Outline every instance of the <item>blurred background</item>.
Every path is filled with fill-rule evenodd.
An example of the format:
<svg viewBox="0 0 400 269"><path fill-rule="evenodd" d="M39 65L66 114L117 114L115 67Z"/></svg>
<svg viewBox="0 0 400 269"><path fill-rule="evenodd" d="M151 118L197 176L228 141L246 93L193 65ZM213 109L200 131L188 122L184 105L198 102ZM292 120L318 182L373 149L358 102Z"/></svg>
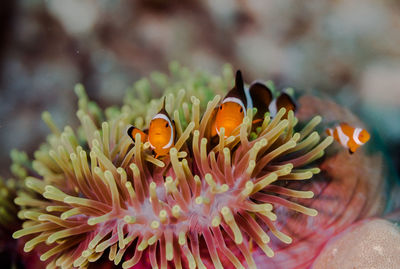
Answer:
<svg viewBox="0 0 400 269"><path fill-rule="evenodd" d="M135 80L156 70L167 72L169 62L176 60L193 70L201 69L211 73L220 74L223 64L228 63L242 70L247 82L257 78L266 80L272 79L282 86L293 86L299 89L329 96L362 117L374 136L374 142L379 144L393 170L400 168L400 1L391 0L340 0L330 1L310 0L306 1L288 0L265 1L217 0L200 1L156 0L128 1L124 0L46 0L9 0L0 2L0 175L9 175L9 151L13 148L26 150L30 156L49 132L41 119L41 112L48 109L60 127L66 124L76 125L76 98L72 88L80 81L86 87L89 97L104 107L115 104L121 104L124 92Z"/></svg>

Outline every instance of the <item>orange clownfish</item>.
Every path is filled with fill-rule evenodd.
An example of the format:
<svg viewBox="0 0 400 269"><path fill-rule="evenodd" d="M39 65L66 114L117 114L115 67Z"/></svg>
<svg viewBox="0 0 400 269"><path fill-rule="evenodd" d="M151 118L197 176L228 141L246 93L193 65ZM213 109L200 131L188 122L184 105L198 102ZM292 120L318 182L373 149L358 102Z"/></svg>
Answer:
<svg viewBox="0 0 400 269"><path fill-rule="evenodd" d="M241 73L239 69L236 74L235 85L227 94L222 101L217 110L211 132L211 136L219 135L220 131L220 128L224 128L226 137L230 136L233 131L237 127L242 123L243 119L246 115L246 111L249 106L248 102L250 98L249 97L245 90Z"/></svg>
<svg viewBox="0 0 400 269"><path fill-rule="evenodd" d="M352 127L346 123L341 123L333 129L329 128L326 131L327 134L331 136L337 141L344 147L348 149L351 154L355 152L358 148L364 144L370 139L370 135L365 129Z"/></svg>
<svg viewBox="0 0 400 269"><path fill-rule="evenodd" d="M155 153L156 157L168 155L170 147L174 146L175 138L175 125L173 120L171 120L165 108L165 98L164 100L163 107L152 119L149 126L148 130L143 131L133 126L130 127L127 132L135 143L135 135L140 132L141 136L141 142L149 142L150 146Z"/></svg>
<svg viewBox="0 0 400 269"><path fill-rule="evenodd" d="M261 122L264 118L265 112L270 112L272 117L274 117L281 107L285 107L287 111L296 109L296 105L290 96L286 93L282 93L278 98L274 99L272 92L265 84L256 81L251 84L249 88L245 88L240 70L236 71L235 85L226 95L217 109L212 127L211 134L212 137L220 133L220 128L224 127L226 137L230 136L235 129L241 124L247 112L247 109L257 108L257 114L255 115L253 123Z"/></svg>

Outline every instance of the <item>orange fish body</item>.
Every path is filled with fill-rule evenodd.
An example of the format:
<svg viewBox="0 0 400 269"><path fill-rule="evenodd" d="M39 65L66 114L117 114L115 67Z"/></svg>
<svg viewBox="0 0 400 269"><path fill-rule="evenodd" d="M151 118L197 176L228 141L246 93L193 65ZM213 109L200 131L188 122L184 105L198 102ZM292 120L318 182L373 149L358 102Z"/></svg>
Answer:
<svg viewBox="0 0 400 269"><path fill-rule="evenodd" d="M246 114L248 109L257 108L257 113L253 120L253 125L263 121L266 112L270 112L271 116L274 117L281 107L285 107L287 110L285 117L286 117L289 110L295 110L296 106L291 97L286 93L282 93L278 98L274 99L271 91L264 83L255 81L251 84L249 88L245 88L240 70L236 71L235 86L226 95L217 109L211 131L211 138L219 134L222 127L225 129L225 137L232 135L233 131L241 124Z"/></svg>
<svg viewBox="0 0 400 269"><path fill-rule="evenodd" d="M235 86L229 91L222 101L216 113L213 125L212 124L211 136L219 135L222 126L225 130L225 137L230 136L235 129L241 124L243 120L246 115L247 104L248 98L245 92L242 76L240 71L238 70L236 74L235 82Z"/></svg>
<svg viewBox="0 0 400 269"><path fill-rule="evenodd" d="M370 139L370 135L365 129L352 127L346 123L342 123L333 129L329 128L326 131L328 135L330 135L344 147L348 149L350 153L354 153L358 148L366 143Z"/></svg>
<svg viewBox="0 0 400 269"><path fill-rule="evenodd" d="M173 120L171 120L168 114L165 109L165 101L164 99L163 107L152 119L148 130L143 131L133 126L130 127L127 133L135 143L135 137L137 133L141 133L141 140L144 144L144 142L149 142L150 146L155 153L156 157L168 155L170 148L174 146L175 138L175 125Z"/></svg>
<svg viewBox="0 0 400 269"><path fill-rule="evenodd" d="M171 121L167 114L165 110L161 110L158 114L156 114L150 123L150 126L148 132L148 140L152 149L153 149L157 156L155 157L168 155L169 149L174 146L175 131L175 127L173 121Z"/></svg>
<svg viewBox="0 0 400 269"><path fill-rule="evenodd" d="M226 137L230 136L235 129L241 124L245 115L245 109L244 105L233 98L226 98L223 103L219 106L218 111L216 115L212 132L212 136L220 133L220 128L224 128Z"/></svg>

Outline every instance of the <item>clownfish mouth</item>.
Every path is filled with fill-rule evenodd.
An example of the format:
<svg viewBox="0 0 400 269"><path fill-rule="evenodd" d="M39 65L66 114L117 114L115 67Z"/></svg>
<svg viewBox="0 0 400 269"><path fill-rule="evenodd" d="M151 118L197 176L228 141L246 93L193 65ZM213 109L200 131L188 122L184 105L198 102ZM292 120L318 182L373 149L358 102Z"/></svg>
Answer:
<svg viewBox="0 0 400 269"><path fill-rule="evenodd" d="M232 131L241 124L240 123L238 120L238 118L232 117L227 117L221 125L217 127L218 134L220 130L222 128L224 128L226 133L228 131Z"/></svg>
<svg viewBox="0 0 400 269"><path fill-rule="evenodd" d="M241 121L241 119L239 122L239 118L241 118L236 116L230 115L232 116L226 117L224 118L223 123L224 124L221 124L220 128L223 127L225 127L225 129L231 127L235 126L240 125Z"/></svg>

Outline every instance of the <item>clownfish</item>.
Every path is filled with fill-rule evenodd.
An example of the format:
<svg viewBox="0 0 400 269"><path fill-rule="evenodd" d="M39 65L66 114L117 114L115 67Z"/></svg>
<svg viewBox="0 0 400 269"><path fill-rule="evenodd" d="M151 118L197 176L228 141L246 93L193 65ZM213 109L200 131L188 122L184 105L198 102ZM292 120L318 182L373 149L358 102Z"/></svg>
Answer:
<svg viewBox="0 0 400 269"><path fill-rule="evenodd" d="M141 136L141 142L149 142L150 146L155 153L156 157L168 155L170 148L174 146L175 138L176 135L175 124L173 120L171 120L165 108L165 98L164 100L162 109L154 116L150 122L150 125L148 129L143 131L133 126L130 127L127 131L128 134L135 143L135 135L140 132Z"/></svg>
<svg viewBox="0 0 400 269"><path fill-rule="evenodd" d="M263 122L265 112L270 112L272 117L274 117L281 107L285 107L287 111L284 117L286 117L289 110L296 111L296 104L288 93L283 92L278 98L274 99L272 92L266 85L260 82L254 82L247 88L244 87L242 75L240 70L236 71L235 85L226 95L217 109L212 127L211 134L212 137L220 133L220 128L224 128L226 137L230 136L235 129L241 124L247 112L247 109L257 108L257 113L254 118L253 123Z"/></svg>
<svg viewBox="0 0 400 269"><path fill-rule="evenodd" d="M227 94L222 101L217 110L211 132L211 136L219 135L220 131L220 128L224 128L226 137L230 136L233 131L237 127L242 123L243 119L246 115L248 106L252 106L248 91L245 91L244 85L241 73L239 70L236 72L235 85Z"/></svg>
<svg viewBox="0 0 400 269"><path fill-rule="evenodd" d="M331 136L337 141L344 147L348 149L351 154L355 152L358 148L366 143L370 139L370 135L365 129L352 127L346 123L341 123L333 129L329 128L326 131L327 134Z"/></svg>

